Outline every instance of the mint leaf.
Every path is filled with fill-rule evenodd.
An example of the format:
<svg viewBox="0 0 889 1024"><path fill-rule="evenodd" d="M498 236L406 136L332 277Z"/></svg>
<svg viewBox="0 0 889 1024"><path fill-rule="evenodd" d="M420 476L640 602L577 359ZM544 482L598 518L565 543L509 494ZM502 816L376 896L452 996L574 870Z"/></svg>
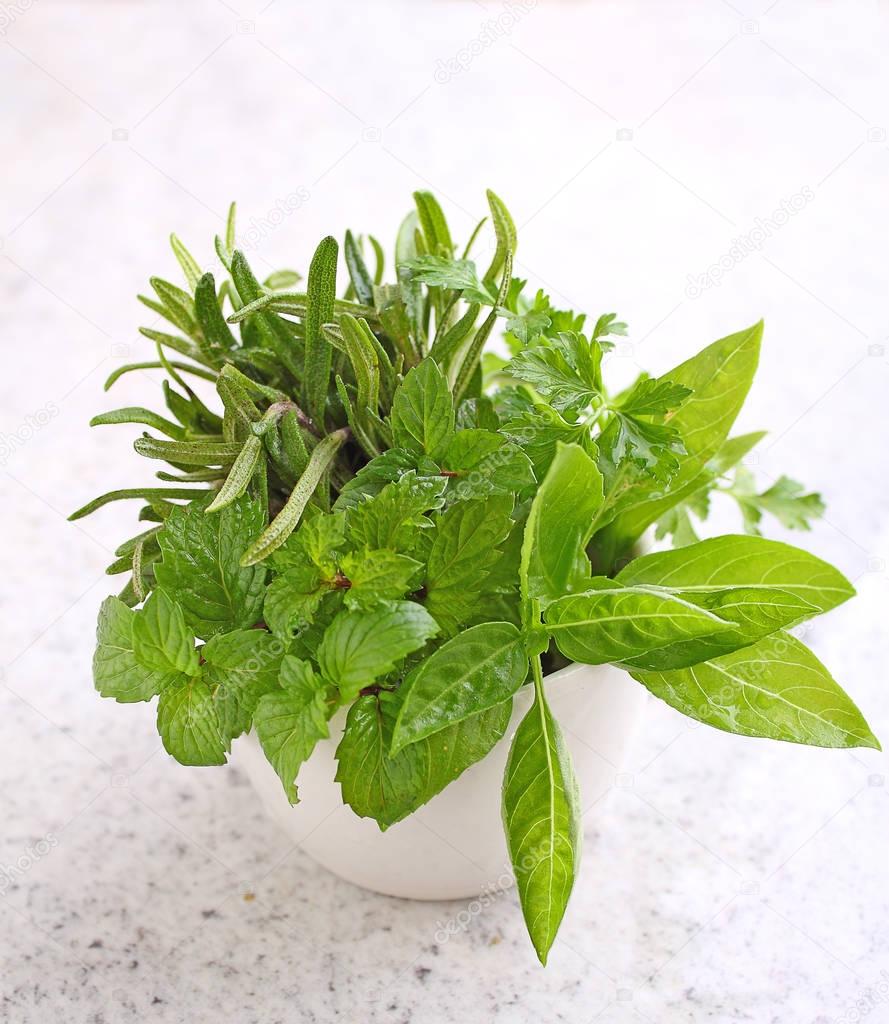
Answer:
<svg viewBox="0 0 889 1024"><path fill-rule="evenodd" d="M394 394L390 416L394 446L436 459L444 452L454 432L455 411L450 387L434 359L427 358L409 372Z"/></svg>
<svg viewBox="0 0 889 1024"><path fill-rule="evenodd" d="M423 513L442 507L447 481L443 478L418 477L415 472L409 472L400 477L396 482L386 485L377 496L362 502L348 512L347 534L354 545L371 549L388 548L395 550L411 549L412 540L420 529L430 528L430 523Z"/></svg>
<svg viewBox="0 0 889 1024"><path fill-rule="evenodd" d="M201 503L196 502L172 510L157 538L164 558L155 567L158 583L173 595L181 606L187 623L198 637L206 640L215 634L253 625L260 619L266 568L259 565L244 568L239 565L242 554L265 525L265 515L259 502L244 495L218 513L206 514Z"/></svg>
<svg viewBox="0 0 889 1024"><path fill-rule="evenodd" d="M318 568L311 564L306 564L300 567L287 570L273 580L266 589L263 610L264 619L272 632L281 637L290 637L295 629L301 628L311 623L324 598L330 591L330 585L323 580Z"/></svg>
<svg viewBox="0 0 889 1024"><path fill-rule="evenodd" d="M142 609L136 613L132 627L133 647L136 660L148 669L163 673L194 675L198 672L199 661L192 633L186 626L181 607L162 589L156 589L151 594Z"/></svg>
<svg viewBox="0 0 889 1024"><path fill-rule="evenodd" d="M393 448L370 460L341 488L340 493L334 505L335 509L347 510L358 504L366 498L376 496L387 483L397 481L405 472L418 469L418 457L416 453L400 448Z"/></svg>
<svg viewBox="0 0 889 1024"><path fill-rule="evenodd" d="M524 681L528 670L522 635L515 626L507 622L486 622L470 628L447 642L413 669L398 692L400 707L393 731L391 752L394 756L402 748L507 700L517 691Z"/></svg>
<svg viewBox="0 0 889 1024"><path fill-rule="evenodd" d="M281 662L280 689L264 694L259 700L254 713L255 728L264 752L281 780L290 803L294 804L299 801L295 781L300 767L310 756L317 742L329 735L328 722L336 705L327 700L329 687L314 671L309 663L289 655Z"/></svg>
<svg viewBox="0 0 889 1024"><path fill-rule="evenodd" d="M582 834L580 800L569 751L561 732L548 707L538 678L535 703L520 724L512 741L504 776L502 813L507 842L526 925L540 961L544 965L565 911L579 867Z"/></svg>
<svg viewBox="0 0 889 1024"><path fill-rule="evenodd" d="M226 743L222 734L211 689L201 677L180 676L179 680L167 686L160 695L158 706L157 725L165 750L183 765L220 765L226 762Z"/></svg>
<svg viewBox="0 0 889 1024"><path fill-rule="evenodd" d="M632 671L632 675L656 696L691 718L727 732L824 747L880 747L861 713L812 652L790 634L779 633L742 650L679 671L663 672Z"/></svg>
<svg viewBox="0 0 889 1024"><path fill-rule="evenodd" d="M112 698L122 703L148 701L178 676L177 672L159 671L148 669L137 660L134 649L133 624L137 614L116 597L108 597L102 604L99 614L97 632L97 646L93 659L93 675L96 688L102 696Z"/></svg>
<svg viewBox="0 0 889 1024"><path fill-rule="evenodd" d="M562 596L585 588L590 575L590 564L584 549L596 515L602 504L602 478L595 464L579 446L559 444L556 456L533 501L525 529L520 574L524 601L539 600L544 606Z"/></svg>
<svg viewBox="0 0 889 1024"><path fill-rule="evenodd" d="M471 765L482 759L505 733L511 716L511 700L483 712L406 747L393 757L389 755L393 727L399 706L398 695L385 691L378 694L359 697L350 708L344 733L336 752L338 764L336 778L341 785L343 801L359 816L373 818L383 830L406 817L433 797Z"/></svg>
<svg viewBox="0 0 889 1024"><path fill-rule="evenodd" d="M280 548L271 554L271 563L275 569L303 568L307 562L315 566L323 573L332 573L335 569L339 550L345 545L345 515L341 512L330 514L318 514L305 520Z"/></svg>
<svg viewBox="0 0 889 1024"><path fill-rule="evenodd" d="M513 500L511 495L494 495L487 499L459 502L437 517L427 563L425 605L449 637L475 615L484 606L487 577L499 558L499 547L507 538L512 527L511 515Z"/></svg>
<svg viewBox="0 0 889 1024"><path fill-rule="evenodd" d="M281 642L261 629L235 631L212 638L200 651L203 660L202 675L209 687L215 704L221 733L229 750L232 739L249 730L256 705L261 697L275 688L285 648Z"/></svg>
<svg viewBox="0 0 889 1024"><path fill-rule="evenodd" d="M492 494L515 494L532 487L535 482L533 468L529 458L519 447L498 434L483 429L465 429L455 435L442 460L442 469L450 479L449 494L460 500L486 497Z"/></svg>
<svg viewBox="0 0 889 1024"><path fill-rule="evenodd" d="M437 624L421 605L405 601L392 601L370 611L342 611L327 628L317 653L318 663L325 678L338 687L344 702L353 699L364 686L368 686L393 669L402 658L418 649L439 632Z"/></svg>
<svg viewBox="0 0 889 1024"><path fill-rule="evenodd" d="M348 582L348 589L344 590L344 602L351 609L369 609L382 602L401 598L413 587L423 566L421 562L388 549L366 550L359 552L351 552L344 556L341 562L341 570Z"/></svg>

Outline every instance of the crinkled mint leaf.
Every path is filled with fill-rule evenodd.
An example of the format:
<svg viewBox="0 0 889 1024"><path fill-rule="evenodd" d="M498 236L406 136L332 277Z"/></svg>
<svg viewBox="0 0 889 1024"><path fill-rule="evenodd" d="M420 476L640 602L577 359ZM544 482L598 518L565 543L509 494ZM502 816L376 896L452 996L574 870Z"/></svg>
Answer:
<svg viewBox="0 0 889 1024"><path fill-rule="evenodd" d="M368 611L344 611L338 614L326 630L317 654L318 663L325 678L339 688L343 701L352 700L364 686L368 686L393 669L402 658L421 647L440 631L438 625L422 605L407 601L392 601Z"/></svg>
<svg viewBox="0 0 889 1024"><path fill-rule="evenodd" d="M454 431L455 412L450 386L434 359L427 358L410 370L393 397L390 417L394 446L402 448L435 459L439 458L446 448Z"/></svg>
<svg viewBox="0 0 889 1024"><path fill-rule="evenodd" d="M493 495L487 499L459 502L437 516L427 563L425 605L448 636L454 635L462 625L468 622L484 604L487 579L500 554L500 546L507 538L512 527L511 515L513 504L512 495Z"/></svg>
<svg viewBox="0 0 889 1024"><path fill-rule="evenodd" d="M266 589L263 610L264 621L274 634L283 637L290 637L294 631L311 623L323 599L330 591L330 587L313 564L308 563L287 570L273 580Z"/></svg>
<svg viewBox="0 0 889 1024"><path fill-rule="evenodd" d="M254 724L266 757L275 769L291 804L298 803L296 779L300 767L310 756L317 742L329 735L328 722L336 705L328 699L330 687L315 672L309 662L287 655L280 666L280 686L259 699L254 715Z"/></svg>
<svg viewBox="0 0 889 1024"><path fill-rule="evenodd" d="M420 561L387 549L363 550L346 554L341 561L341 570L348 581L348 588L344 590L344 602L349 609L368 609L382 602L401 598L416 586L423 565Z"/></svg>
<svg viewBox="0 0 889 1024"><path fill-rule="evenodd" d="M93 659L93 675L96 688L102 696L113 698L122 703L146 701L161 692L163 688L178 677L178 672L151 670L137 660L134 650L133 623L137 614L116 597L107 597L102 605L99 614L97 632L97 645Z"/></svg>
<svg viewBox="0 0 889 1024"><path fill-rule="evenodd" d="M423 514L443 506L446 478L419 477L415 472L408 472L392 483L385 486L380 493L349 510L347 528L348 537L355 546L372 549L387 548L409 552L412 546L412 539L419 529L428 528L430 524Z"/></svg>
<svg viewBox="0 0 889 1024"><path fill-rule="evenodd" d="M203 660L202 675L210 688L217 711L220 729L228 750L232 739L249 730L253 713L261 696L276 688L278 675L285 649L282 641L259 629L235 631L212 638L200 651Z"/></svg>
<svg viewBox="0 0 889 1024"><path fill-rule="evenodd" d="M411 470L417 470L419 458L417 454L401 448L392 448L372 459L364 466L341 488L340 493L334 505L335 509L347 510L367 498L377 495L387 483L395 482L405 473Z"/></svg>
<svg viewBox="0 0 889 1024"><path fill-rule="evenodd" d="M198 670L199 661L192 632L186 625L182 609L163 589L156 589L149 596L143 608L136 613L133 622L133 646L136 660L148 669L164 673L182 673L194 676Z"/></svg>
<svg viewBox="0 0 889 1024"><path fill-rule="evenodd" d="M519 447L498 434L483 429L465 429L455 435L442 459L442 469L449 479L448 495L460 500L486 497L492 494L515 494L526 490L534 485L534 474L530 459Z"/></svg>
<svg viewBox="0 0 889 1024"><path fill-rule="evenodd" d="M168 517L158 538L164 558L155 567L158 582L172 594L181 606L187 623L200 638L207 639L215 634L253 625L260 619L266 570L262 564L241 568L240 557L267 525L261 503L243 494L228 507L217 513L206 513L202 504L194 502L183 508L176 508Z"/></svg>
<svg viewBox="0 0 889 1024"><path fill-rule="evenodd" d="M159 698L157 718L157 726L165 748L180 764L200 766L225 764L226 760L226 743L222 733L212 692L206 681L199 677L180 676L178 680L165 688Z"/></svg>

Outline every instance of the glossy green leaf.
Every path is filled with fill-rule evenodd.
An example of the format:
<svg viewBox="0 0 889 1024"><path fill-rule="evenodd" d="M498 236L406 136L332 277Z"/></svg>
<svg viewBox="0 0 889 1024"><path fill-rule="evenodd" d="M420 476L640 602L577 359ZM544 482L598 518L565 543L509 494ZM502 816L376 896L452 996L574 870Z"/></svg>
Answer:
<svg viewBox="0 0 889 1024"><path fill-rule="evenodd" d="M403 819L432 798L470 766L483 758L505 733L511 714L511 700L485 711L406 747L393 757L389 755L393 727L399 706L398 695L384 691L378 694L359 697L350 708L344 733L336 753L338 763L336 779L341 785L343 801L358 815L376 820L382 830Z"/></svg>
<svg viewBox="0 0 889 1024"><path fill-rule="evenodd" d="M447 482L444 478L422 477L413 472L406 472L396 481L383 487L377 495L354 506L348 513L348 533L351 541L357 546L372 549L389 548L400 551L410 548L419 528L431 527L431 523L425 517L425 513L441 507L445 501L443 496Z"/></svg>
<svg viewBox="0 0 889 1024"><path fill-rule="evenodd" d="M329 687L314 671L310 663L289 655L281 662L280 687L261 696L254 713L255 728L266 757L275 769L291 804L298 803L296 779L300 767L310 756L317 742L329 735L328 721L336 705L327 700Z"/></svg>
<svg viewBox="0 0 889 1024"><path fill-rule="evenodd" d="M468 629L447 642L412 670L399 691L401 705L393 731L391 752L394 756L402 748L483 711L501 704L513 696L525 680L529 668L521 632L509 622L486 622Z"/></svg>
<svg viewBox="0 0 889 1024"><path fill-rule="evenodd" d="M368 611L345 611L338 614L325 632L317 654L318 662L324 677L339 688L343 701L352 700L359 691L393 669L407 655L419 649L440 631L436 622L421 605L407 601L393 601Z"/></svg>
<svg viewBox="0 0 889 1024"><path fill-rule="evenodd" d="M240 629L212 637L200 650L202 661L202 676L209 686L217 712L220 731L229 750L231 740L249 730L254 710L261 697L276 688L281 662L286 648L282 642L261 629Z"/></svg>
<svg viewBox="0 0 889 1024"><path fill-rule="evenodd" d="M116 597L108 597L103 601L99 614L97 632L97 645L93 658L93 676L96 689L102 696L112 698L122 703L147 701L162 691L166 685L178 678L178 671L158 670L147 667L136 658L133 636L133 624L137 614Z"/></svg>
<svg viewBox="0 0 889 1024"><path fill-rule="evenodd" d="M525 529L521 565L522 596L526 601L539 600L543 606L565 595L585 588L590 575L590 565L584 550L596 515L602 504L602 477L594 462L579 446L558 444L556 455L533 501Z"/></svg>
<svg viewBox="0 0 889 1024"><path fill-rule="evenodd" d="M182 673L193 676L197 673L199 663L192 633L187 627L181 606L162 589L157 589L152 592L143 608L136 614L132 628L134 653L138 662L150 669L164 673Z"/></svg>
<svg viewBox="0 0 889 1024"><path fill-rule="evenodd" d="M226 744L222 734L211 689L201 677L183 677L167 686L161 694L158 702L157 725L165 750L181 764L198 766L219 765L226 763Z"/></svg>
<svg viewBox="0 0 889 1024"><path fill-rule="evenodd" d="M395 446L436 459L445 451L454 431L454 407L449 386L435 360L428 358L411 370L394 395L391 413L391 422Z"/></svg>
<svg viewBox="0 0 889 1024"><path fill-rule="evenodd" d="M779 633L742 650L679 671L661 672L632 671L632 675L656 696L691 718L727 732L825 747L880 747L861 713L812 652L790 634Z"/></svg>
<svg viewBox="0 0 889 1024"><path fill-rule="evenodd" d="M344 599L346 606L352 609L369 609L384 601L400 599L418 584L419 574L423 567L421 562L389 549L365 550L350 552L343 557L340 564L341 571L348 581L348 588L344 590Z"/></svg>
<svg viewBox="0 0 889 1024"><path fill-rule="evenodd" d="M671 593L637 588L623 588L597 576L600 588L561 598L549 604L545 613L546 628L563 654L572 660L588 664L600 664L634 659L635 666L651 668L671 668L685 666L707 658L711 651L699 641L725 634L734 634L733 623Z"/></svg>
<svg viewBox="0 0 889 1024"><path fill-rule="evenodd" d="M240 564L242 554L262 528L265 517L259 502L243 495L226 508L207 516L201 503L175 509L170 514L159 537L163 558L156 568L158 582L176 596L188 624L199 637L205 638L237 628L253 626L260 619L266 570L261 566L243 568Z"/></svg>
<svg viewBox="0 0 889 1024"><path fill-rule="evenodd" d="M582 836L580 800L570 754L560 728L549 710L538 675L535 702L514 734L504 775L502 812L507 842L523 913L530 937L541 963L545 964L565 911L579 867Z"/></svg>

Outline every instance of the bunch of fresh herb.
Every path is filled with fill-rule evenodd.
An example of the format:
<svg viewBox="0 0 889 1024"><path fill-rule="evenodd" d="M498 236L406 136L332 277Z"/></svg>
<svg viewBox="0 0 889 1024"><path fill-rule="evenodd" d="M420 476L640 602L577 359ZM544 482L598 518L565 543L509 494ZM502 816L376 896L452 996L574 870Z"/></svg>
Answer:
<svg viewBox="0 0 889 1024"><path fill-rule="evenodd" d="M259 282L236 244L234 212L216 248L224 273L220 284L172 237L187 288L156 278L145 304L171 326L141 330L155 344L157 360L123 367L107 383L136 368L161 368L167 415L136 407L101 414L92 423L137 423L151 429L134 442L140 455L167 463L154 486L112 491L73 514L76 519L115 499L138 499L147 529L121 544L109 573L131 573L123 592L102 604L93 672L99 693L122 702L158 700L157 725L167 751L185 765L223 764L235 738L253 728L293 803L298 772L339 708L348 708L336 772L344 802L385 829L409 815L491 750L508 729L514 693L532 686L534 705L513 736L503 787L503 819L527 927L542 962L555 938L577 872L582 828L579 799L566 742L547 705L545 674L568 661L620 665L651 692L694 719L730 732L831 747L878 746L857 707L789 628L848 599L854 590L838 571L802 550L747 534L697 541L689 513L703 518L716 491L735 497L753 534L764 511L799 529L822 510L820 499L786 478L759 494L740 462L762 435L728 436L757 368L761 324L719 340L658 379L645 376L615 395L602 380L606 358L626 326L609 313L587 330L585 316L558 309L511 274L516 232L503 202L488 194L497 247L483 274L468 256L479 229L459 256L440 206L428 192L415 194L416 208L398 230L393 280L384 284L384 253L376 239L345 234L346 291L337 298L338 244L329 236L318 245L302 292L294 272L280 271ZM677 547L634 558L640 536L653 525ZM504 335L508 360L484 350L495 331Z"/></svg>

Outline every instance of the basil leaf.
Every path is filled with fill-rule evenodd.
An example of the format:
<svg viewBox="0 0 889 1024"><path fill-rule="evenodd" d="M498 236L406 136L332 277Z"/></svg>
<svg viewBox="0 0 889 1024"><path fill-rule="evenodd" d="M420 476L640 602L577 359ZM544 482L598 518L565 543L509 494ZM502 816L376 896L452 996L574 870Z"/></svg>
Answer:
<svg viewBox="0 0 889 1024"><path fill-rule="evenodd" d="M395 393L390 416L394 445L419 454L425 454L434 459L443 454L453 434L455 414L450 387L434 359L427 358L409 372Z"/></svg>
<svg viewBox="0 0 889 1024"><path fill-rule="evenodd" d="M618 469L604 459L599 462L606 477L606 491L610 498L597 526L608 524L597 539L607 562L632 544L647 527L682 498L682 490L704 467L722 446L747 394L757 365L763 327L761 323L715 342L690 359L664 374L660 380L691 389L692 393L669 421L681 438L687 453L666 490L655 480L640 474L634 479L621 479ZM599 444L606 453L612 446L607 435L620 429L615 425L606 428Z"/></svg>
<svg viewBox="0 0 889 1024"><path fill-rule="evenodd" d="M586 588L590 575L590 564L584 550L595 516L602 504L602 477L594 462L579 446L558 444L556 455L533 501L525 528L520 575L523 599L539 600L544 606L562 596Z"/></svg>
<svg viewBox="0 0 889 1024"><path fill-rule="evenodd" d="M656 696L691 718L727 732L825 747L880 747L861 713L812 652L790 634L779 633L742 650L679 671L661 672L632 671L632 675Z"/></svg>
<svg viewBox="0 0 889 1024"><path fill-rule="evenodd" d="M185 507L177 507L170 513L158 538L164 559L155 566L158 582L175 596L183 611L187 623L197 636L207 639L215 634L254 625L260 617L266 571L263 566L240 567L240 556L265 525L265 518L261 504L246 495L242 495L229 506L217 513L206 515L202 504L194 502Z"/></svg>
<svg viewBox="0 0 889 1024"><path fill-rule="evenodd" d="M336 779L341 785L343 799L357 815L374 819L383 830L406 817L437 794L466 769L484 757L505 733L511 716L511 700L483 712L408 746L393 756L389 755L393 726L399 707L398 695L385 691L378 694L360 697L350 708L344 733L336 753L338 763Z"/></svg>
<svg viewBox="0 0 889 1024"><path fill-rule="evenodd" d="M423 564L414 559L388 549L364 550L360 552L350 552L341 559L341 570L347 579L348 588L344 592L345 605L351 609L368 609L379 603L403 597L411 588Z"/></svg>
<svg viewBox="0 0 889 1024"><path fill-rule="evenodd" d="M700 643L704 639L732 633L732 623L669 592L651 591L640 588L622 588L598 576L594 582L601 588L568 596L550 603L545 613L546 628L563 654L572 660L588 664L600 664L635 659L634 664L640 667L659 669L683 667L709 657L710 649Z"/></svg>
<svg viewBox="0 0 889 1024"><path fill-rule="evenodd" d="M748 588L764 595L757 600L767 599L769 591L794 595L810 608L807 615L803 610L797 620L830 610L854 595L854 588L839 571L810 553L784 543L744 535L727 535L692 544L677 551L664 551L636 558L617 574L616 581L625 586L650 585L668 587L690 601L696 602L708 596L732 588Z"/></svg>
<svg viewBox="0 0 889 1024"><path fill-rule="evenodd" d="M262 696L276 687L285 645L261 629L237 630L211 638L200 650L202 661L202 676L209 686L217 711L220 728L228 750L232 739L249 730L256 705Z"/></svg>
<svg viewBox="0 0 889 1024"><path fill-rule="evenodd" d="M411 671L399 691L401 705L393 731L391 752L394 756L402 748L507 700L517 691L526 678L528 666L522 635L515 626L507 622L487 622L472 627L447 642Z"/></svg>
<svg viewBox="0 0 889 1024"><path fill-rule="evenodd" d="M226 744L222 735L211 690L205 681L199 677L183 677L163 689L158 702L157 725L165 750L181 764L200 766L225 764Z"/></svg>
<svg viewBox="0 0 889 1024"><path fill-rule="evenodd" d="M387 603L371 611L345 611L338 614L326 630L317 654L318 662L324 677L338 687L344 702L353 699L362 688L393 669L402 658L421 647L439 631L437 624L422 606L412 602L400 601Z"/></svg>
<svg viewBox="0 0 889 1024"><path fill-rule="evenodd" d="M122 703L147 701L161 692L163 688L178 677L178 672L150 670L138 661L135 654L133 636L133 624L137 614L115 596L104 599L99 613L97 632L97 646L93 659L93 676L96 689L103 697L110 697Z"/></svg>
<svg viewBox="0 0 889 1024"><path fill-rule="evenodd" d="M538 679L535 703L520 724L512 741L503 782L503 818L508 847L527 928L538 957L544 965L564 914L579 867L582 833L580 800L569 751L558 725L551 714Z"/></svg>
<svg viewBox="0 0 889 1024"><path fill-rule="evenodd" d="M329 687L313 670L310 663L289 655L282 660L280 674L280 689L265 694L259 700L254 713L254 724L264 752L281 780L290 804L299 802L295 781L300 767L310 756L317 742L329 735L328 723L336 704L327 700Z"/></svg>
<svg viewBox="0 0 889 1024"><path fill-rule="evenodd" d="M165 673L182 673L195 676L200 666L191 631L187 629L181 607L161 589L156 589L151 594L142 609L136 613L132 628L134 654L137 661L149 669Z"/></svg>
<svg viewBox="0 0 889 1024"><path fill-rule="evenodd" d="M483 500L459 502L437 517L427 561L425 605L448 636L453 635L484 606L487 577L501 555L499 545L506 541L512 527L511 515L513 500L512 495L495 495Z"/></svg>

